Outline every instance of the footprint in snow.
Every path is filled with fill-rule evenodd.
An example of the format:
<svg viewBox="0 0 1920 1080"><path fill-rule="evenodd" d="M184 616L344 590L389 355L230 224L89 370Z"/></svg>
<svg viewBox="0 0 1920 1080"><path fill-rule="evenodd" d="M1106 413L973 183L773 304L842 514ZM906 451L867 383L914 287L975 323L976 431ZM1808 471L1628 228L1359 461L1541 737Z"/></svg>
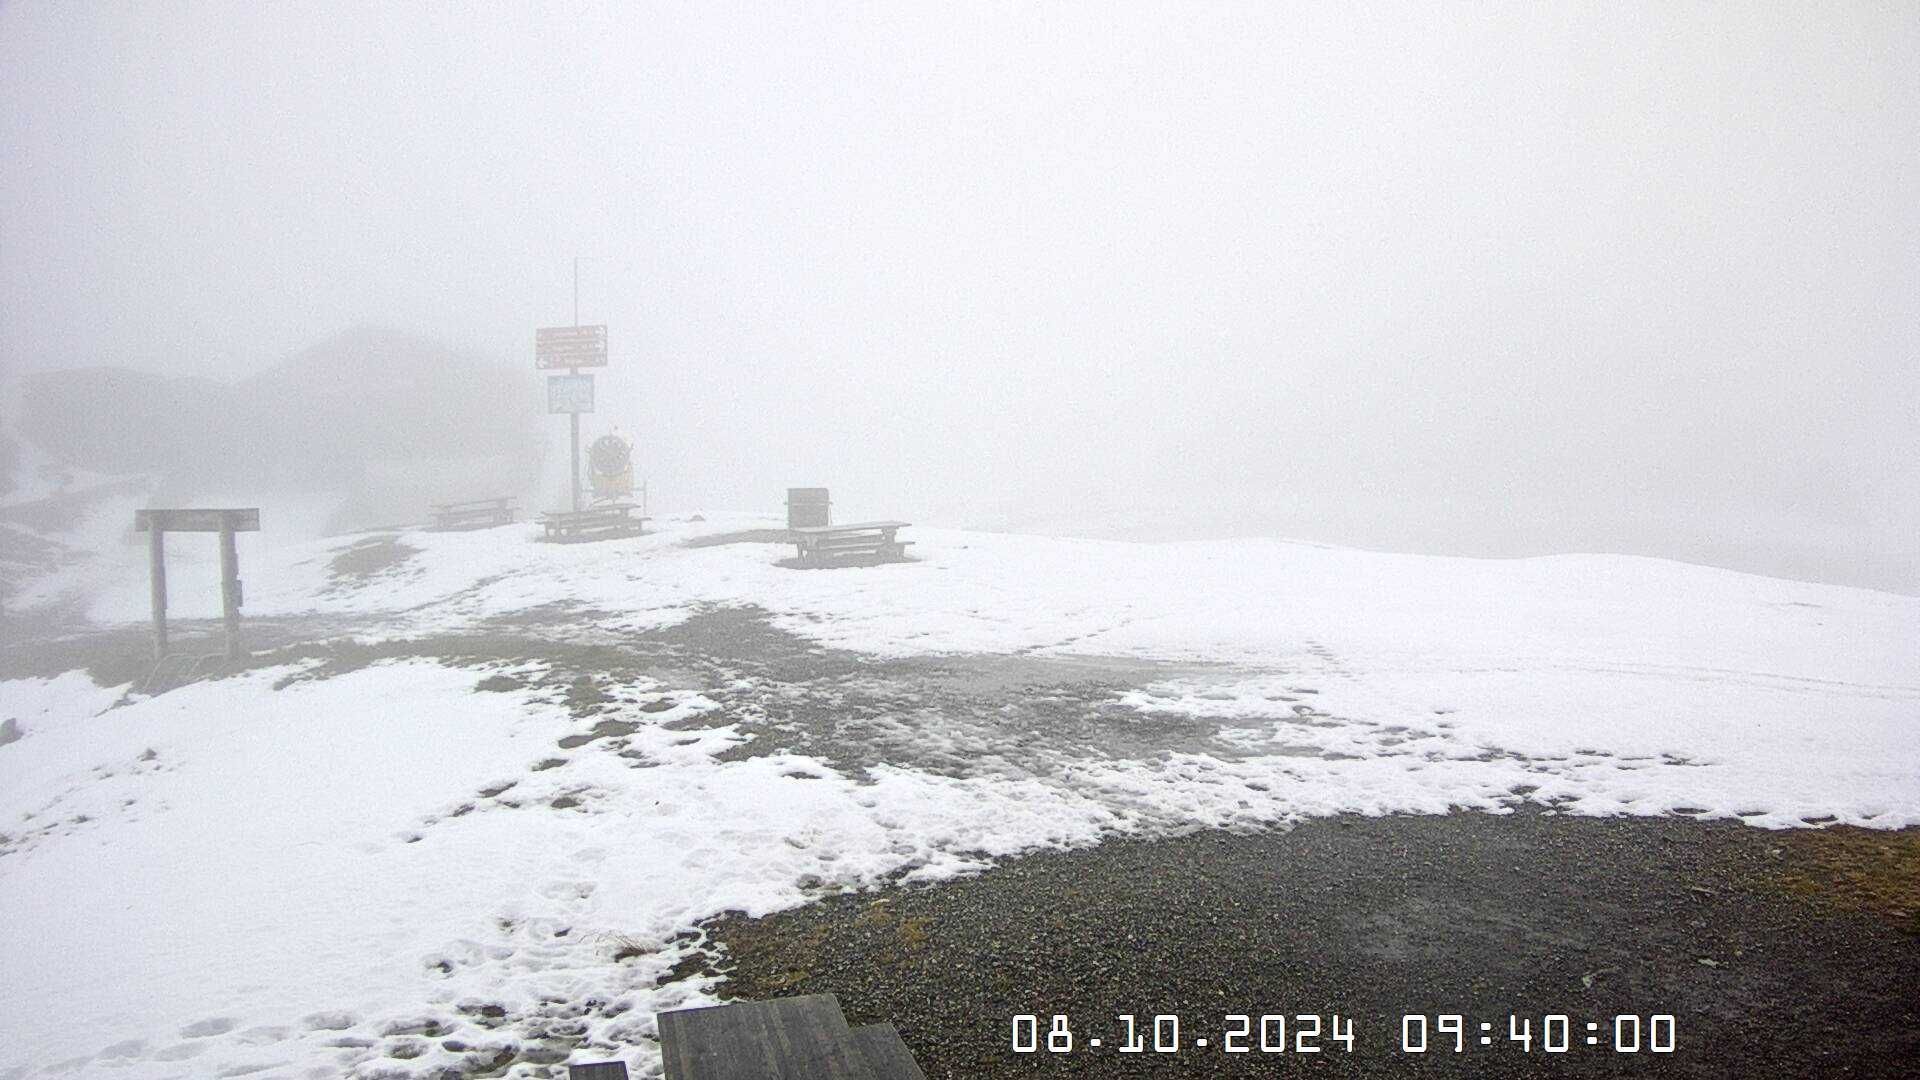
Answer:
<svg viewBox="0 0 1920 1080"><path fill-rule="evenodd" d="M344 1030L357 1024L357 1018L350 1012L334 1010L314 1013L307 1016L301 1021L308 1031L332 1030Z"/></svg>
<svg viewBox="0 0 1920 1080"><path fill-rule="evenodd" d="M289 1062L281 1061L271 1061L236 1065L221 1071L217 1075L222 1079L250 1075L286 1066Z"/></svg>
<svg viewBox="0 0 1920 1080"><path fill-rule="evenodd" d="M186 1038L201 1038L225 1034L233 1030L238 1024L237 1019L225 1017L206 1018L189 1024L180 1029L179 1034Z"/></svg>
<svg viewBox="0 0 1920 1080"><path fill-rule="evenodd" d="M548 884L538 889L541 895L555 900L571 899L584 900L590 898L598 887L594 882L563 881Z"/></svg>

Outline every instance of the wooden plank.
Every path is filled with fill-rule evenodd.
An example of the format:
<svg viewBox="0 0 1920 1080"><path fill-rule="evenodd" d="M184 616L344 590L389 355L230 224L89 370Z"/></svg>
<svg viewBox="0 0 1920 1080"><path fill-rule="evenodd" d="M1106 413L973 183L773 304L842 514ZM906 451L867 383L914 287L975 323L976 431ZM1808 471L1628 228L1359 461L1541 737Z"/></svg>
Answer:
<svg viewBox="0 0 1920 1080"><path fill-rule="evenodd" d="M546 519L541 522L545 530L543 542L568 543L580 543L642 535L646 535L645 524L651 518L623 516L582 521Z"/></svg>
<svg viewBox="0 0 1920 1080"><path fill-rule="evenodd" d="M629 520L633 510L637 508L637 504L607 504L574 511L546 511L541 514L542 521L571 522L587 522L603 518L618 520Z"/></svg>
<svg viewBox="0 0 1920 1080"><path fill-rule="evenodd" d="M882 1080L850 1044L848 1027L835 996L824 994L661 1013L658 1017L666 1080Z"/></svg>
<svg viewBox="0 0 1920 1080"><path fill-rule="evenodd" d="M165 531L192 531L219 532L223 530L240 531L260 531L259 508L150 508L136 510L136 531L145 532L156 526Z"/></svg>
<svg viewBox="0 0 1920 1080"><path fill-rule="evenodd" d="M629 1080L629 1073L624 1062L608 1062L576 1065L569 1065L568 1070L568 1080Z"/></svg>
<svg viewBox="0 0 1920 1080"><path fill-rule="evenodd" d="M849 534L811 535L797 535L790 538L791 542L801 549L830 550L890 545L897 542L896 530L890 529L872 530Z"/></svg>
<svg viewBox="0 0 1920 1080"><path fill-rule="evenodd" d="M797 534L808 535L818 535L836 532L867 529L900 528L907 527L912 523L904 521L881 520L868 522L850 523L837 525L792 527L789 531Z"/></svg>
<svg viewBox="0 0 1920 1080"><path fill-rule="evenodd" d="M878 1080L927 1080L924 1074L892 1023L882 1023L851 1029L849 1039L856 1053L862 1058Z"/></svg>

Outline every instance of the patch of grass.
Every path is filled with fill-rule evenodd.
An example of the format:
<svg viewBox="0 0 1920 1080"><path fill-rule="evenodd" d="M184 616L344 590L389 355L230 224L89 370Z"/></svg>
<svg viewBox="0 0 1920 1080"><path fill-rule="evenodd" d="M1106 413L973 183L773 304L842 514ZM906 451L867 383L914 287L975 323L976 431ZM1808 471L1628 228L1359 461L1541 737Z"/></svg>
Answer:
<svg viewBox="0 0 1920 1080"><path fill-rule="evenodd" d="M612 949L612 960L617 963L629 959L647 955L658 949L658 945L634 936L618 932L607 932L602 935L603 939Z"/></svg>
<svg viewBox="0 0 1920 1080"><path fill-rule="evenodd" d="M930 921L924 917L915 916L902 918L898 926L897 931L902 944L907 950L918 950L928 942Z"/></svg>
<svg viewBox="0 0 1920 1080"><path fill-rule="evenodd" d="M616 699L607 692L590 676L583 675L574 679L568 686L564 694L565 703L576 717L601 711Z"/></svg>
<svg viewBox="0 0 1920 1080"><path fill-rule="evenodd" d="M789 991L794 987L804 983L812 977L810 972L799 970L790 970L776 973L765 977L762 981L762 985L772 991L780 992Z"/></svg>
<svg viewBox="0 0 1920 1080"><path fill-rule="evenodd" d="M1778 878L1779 887L1795 895L1825 901L1846 909L1868 912L1893 920L1909 932L1920 935L1920 828L1890 832L1849 826L1837 826L1826 829L1796 832L1783 838L1783 845L1792 855Z"/></svg>

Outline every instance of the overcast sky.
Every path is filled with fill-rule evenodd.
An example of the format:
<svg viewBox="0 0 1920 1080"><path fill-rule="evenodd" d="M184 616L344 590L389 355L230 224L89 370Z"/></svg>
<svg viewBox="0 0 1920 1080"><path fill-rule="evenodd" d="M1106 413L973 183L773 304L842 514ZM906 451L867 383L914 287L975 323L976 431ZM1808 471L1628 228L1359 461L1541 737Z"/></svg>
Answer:
<svg viewBox="0 0 1920 1080"><path fill-rule="evenodd" d="M1105 515L1153 535L1274 532L1372 546L1487 554L1619 549L1920 592L1920 8L1912 4L1179 4L486 6L324 3L13 3L1 8L0 349L15 368L105 363L229 377L246 373L347 327L371 321L419 331L502 362L530 364L533 328L571 321L571 258L582 255L581 318L609 324L614 356L589 433L614 425L639 436L641 468L671 505L775 505L786 484L833 484L845 508L990 524Z"/></svg>

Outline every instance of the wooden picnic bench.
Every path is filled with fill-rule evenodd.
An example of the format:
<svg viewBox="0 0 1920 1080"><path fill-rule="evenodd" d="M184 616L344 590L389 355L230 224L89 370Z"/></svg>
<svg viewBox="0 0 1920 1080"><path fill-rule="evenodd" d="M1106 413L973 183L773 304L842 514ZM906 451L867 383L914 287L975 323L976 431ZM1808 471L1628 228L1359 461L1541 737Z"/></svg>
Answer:
<svg viewBox="0 0 1920 1080"><path fill-rule="evenodd" d="M913 542L896 540L896 532L910 524L902 521L873 521L868 522L793 528L789 529L790 538L797 548L798 560L805 565L823 565L860 558L896 559L905 557L905 548Z"/></svg>
<svg viewBox="0 0 1920 1080"><path fill-rule="evenodd" d="M431 528L435 531L461 531L510 524L515 520L516 512L512 496L444 503L431 504L433 522Z"/></svg>
<svg viewBox="0 0 1920 1080"><path fill-rule="evenodd" d="M578 511L557 511L543 512L539 521L544 528L543 540L558 543L587 542L642 534L647 517L634 515L635 504L613 503L594 506Z"/></svg>
<svg viewBox="0 0 1920 1080"><path fill-rule="evenodd" d="M659 1013L657 1019L666 1080L926 1080L892 1023L850 1028L834 994L821 994Z"/></svg>

